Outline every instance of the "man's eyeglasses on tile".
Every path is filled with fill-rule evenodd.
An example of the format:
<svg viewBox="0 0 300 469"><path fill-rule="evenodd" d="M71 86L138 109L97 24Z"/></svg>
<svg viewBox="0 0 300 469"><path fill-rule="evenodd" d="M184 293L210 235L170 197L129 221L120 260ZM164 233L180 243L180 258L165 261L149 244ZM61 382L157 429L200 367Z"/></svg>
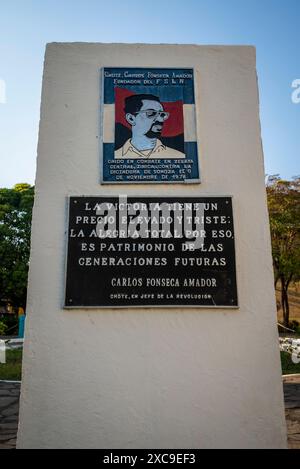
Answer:
<svg viewBox="0 0 300 469"><path fill-rule="evenodd" d="M164 111L159 111L148 109L150 110L143 110L133 113L136 115L141 113L145 113L147 118L152 119L157 118L159 115L163 120L163 121L167 120L169 117L169 113Z"/></svg>

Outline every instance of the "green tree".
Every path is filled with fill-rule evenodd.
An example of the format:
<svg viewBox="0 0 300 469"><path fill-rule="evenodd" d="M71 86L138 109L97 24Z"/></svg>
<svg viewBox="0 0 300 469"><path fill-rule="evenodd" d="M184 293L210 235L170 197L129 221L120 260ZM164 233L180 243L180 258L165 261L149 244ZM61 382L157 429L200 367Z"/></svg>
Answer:
<svg viewBox="0 0 300 469"><path fill-rule="evenodd" d="M0 297L1 301L8 301L14 306L21 306L25 308L26 304L27 282L30 247L30 241L32 210L34 197L34 188L28 184L23 183L21 184L16 184L12 189L0 188L0 257L1 261L0 266Z"/></svg>
<svg viewBox="0 0 300 469"><path fill-rule="evenodd" d="M267 183L267 192L271 234L272 244L272 251L275 279L275 286L278 280L281 284L281 301L283 313L284 325L288 327L289 323L289 304L288 289L291 282L299 279L300 271L300 177L296 177L290 181L283 180L277 175L273 176L269 176Z"/></svg>

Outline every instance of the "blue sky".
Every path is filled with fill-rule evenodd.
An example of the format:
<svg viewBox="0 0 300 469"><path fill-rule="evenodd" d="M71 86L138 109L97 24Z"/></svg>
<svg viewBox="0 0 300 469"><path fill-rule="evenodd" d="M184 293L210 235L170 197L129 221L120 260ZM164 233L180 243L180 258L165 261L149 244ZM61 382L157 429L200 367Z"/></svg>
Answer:
<svg viewBox="0 0 300 469"><path fill-rule="evenodd" d="M0 156L1 160L0 187L10 187L19 182L34 183L35 172L43 56L46 43L56 41L176 43L217 44L251 44L257 47L257 65L260 95L260 109L266 174L279 174L286 179L299 174L300 138L300 104L294 104L291 99L291 82L300 77L300 0L153 0L146 2L134 0L0 0L0 79L6 83L6 103L0 103Z"/></svg>

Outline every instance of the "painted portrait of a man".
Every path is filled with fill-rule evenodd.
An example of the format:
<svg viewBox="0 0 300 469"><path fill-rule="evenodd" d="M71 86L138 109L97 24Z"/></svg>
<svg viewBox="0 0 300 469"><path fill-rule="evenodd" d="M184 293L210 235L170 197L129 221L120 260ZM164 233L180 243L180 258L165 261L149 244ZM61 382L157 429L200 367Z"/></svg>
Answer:
<svg viewBox="0 0 300 469"><path fill-rule="evenodd" d="M115 149L115 159L180 159L185 158L185 154L178 149L167 145L162 137L165 124L171 116L171 113L165 110L163 105L158 96L151 94L133 94L124 98L124 108L123 110L127 125L127 127L131 130L131 134L122 145ZM120 144L120 139L116 138L116 145ZM118 137L118 126L116 129L116 137Z"/></svg>

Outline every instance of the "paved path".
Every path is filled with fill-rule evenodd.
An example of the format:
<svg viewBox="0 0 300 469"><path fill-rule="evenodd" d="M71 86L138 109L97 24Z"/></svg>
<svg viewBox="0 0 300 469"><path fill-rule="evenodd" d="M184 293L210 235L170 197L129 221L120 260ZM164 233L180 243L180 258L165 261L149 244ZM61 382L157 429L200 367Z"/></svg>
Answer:
<svg viewBox="0 0 300 469"><path fill-rule="evenodd" d="M300 374L296 375L287 375L283 377L283 382L285 401L285 410L287 427L288 437L288 445L290 449L300 449Z"/></svg>
<svg viewBox="0 0 300 469"><path fill-rule="evenodd" d="M20 383L6 382L0 381L0 449L15 449L18 421ZM283 377L283 382L285 401L286 417L288 433L288 444L290 449L300 449L300 375L291 375Z"/></svg>
<svg viewBox="0 0 300 469"><path fill-rule="evenodd" d="M0 381L0 449L11 449L15 448L16 442L16 438L18 422L19 405L20 383L8 382Z"/></svg>

